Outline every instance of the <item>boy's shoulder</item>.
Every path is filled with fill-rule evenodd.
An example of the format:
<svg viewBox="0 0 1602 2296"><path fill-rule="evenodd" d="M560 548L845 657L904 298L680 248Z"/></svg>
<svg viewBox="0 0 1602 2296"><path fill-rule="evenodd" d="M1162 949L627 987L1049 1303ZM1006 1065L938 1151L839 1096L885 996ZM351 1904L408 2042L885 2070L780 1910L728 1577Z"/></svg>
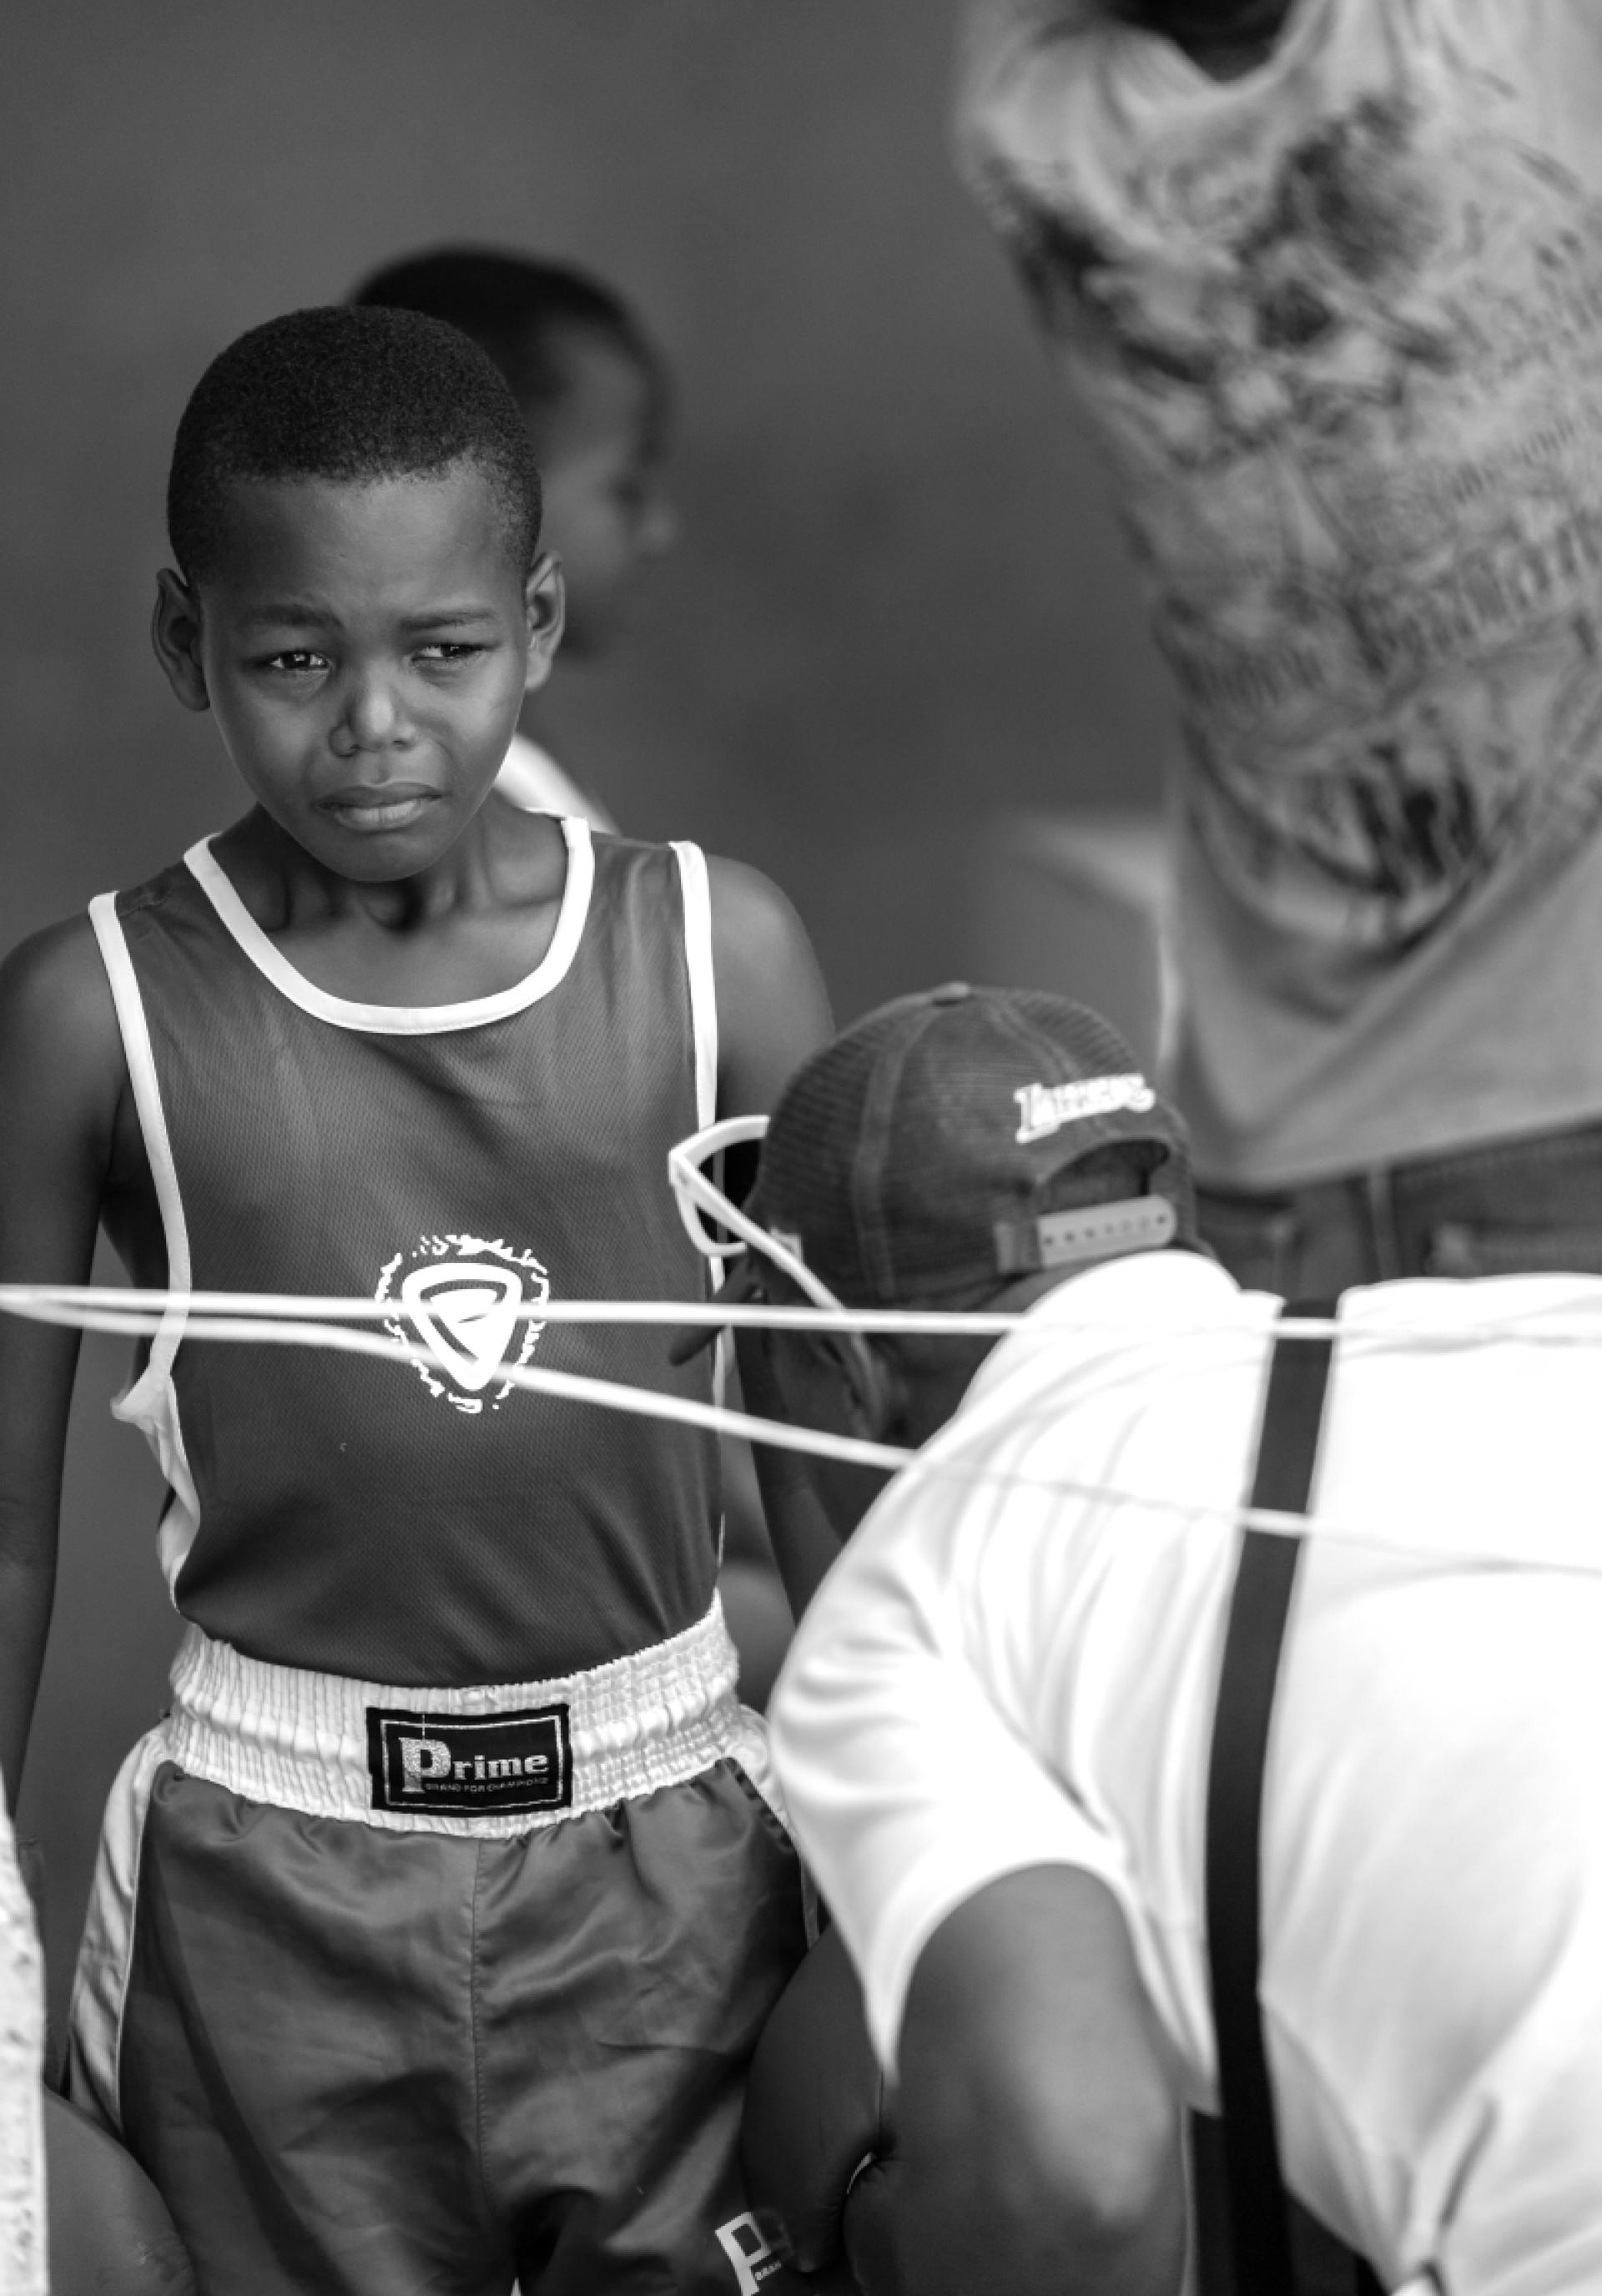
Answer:
<svg viewBox="0 0 1602 2296"><path fill-rule="evenodd" d="M6 1075L18 1056L26 1062L52 1054L62 1063L81 1063L88 1078L103 1075L119 1093L127 1075L126 1055L105 955L88 906L25 938L0 963L0 1059ZM144 880L113 895L118 918L125 926L142 912L159 909L197 887L185 856L171 861Z"/></svg>
<svg viewBox="0 0 1602 2296"><path fill-rule="evenodd" d="M676 857L685 850L700 853L704 870L716 953L721 957L785 964L810 950L805 931L792 903L773 881L750 864L710 853L685 840L645 838L591 829L590 840L599 864L625 871L630 866L665 867L670 875L678 874Z"/></svg>
<svg viewBox="0 0 1602 2296"><path fill-rule="evenodd" d="M143 910L160 906L188 890L195 890L196 881L186 856L169 862L149 877L130 887L118 890L114 897L118 915L125 921Z"/></svg>
<svg viewBox="0 0 1602 2296"><path fill-rule="evenodd" d="M0 1027L21 1025L54 1035L63 1045L82 1040L121 1049L106 963L87 907L25 937L0 963ZM126 921L140 910L162 905L190 878L185 864L178 860L115 898L119 915Z"/></svg>
<svg viewBox="0 0 1602 2296"><path fill-rule="evenodd" d="M22 940L0 964L0 1076L6 1102L18 1117L47 1083L49 1100L56 1105L81 1103L86 1117L110 1117L126 1078L126 1062L111 986L90 918L83 914L58 922Z"/></svg>
<svg viewBox="0 0 1602 2296"><path fill-rule="evenodd" d="M0 963L0 1012L69 1036L94 1024L111 1007L109 986L93 924L86 912L58 921L25 938Z"/></svg>
<svg viewBox="0 0 1602 2296"><path fill-rule="evenodd" d="M752 865L689 848L701 854L719 1009L725 1020L754 995L798 993L809 997L817 977L816 961L807 932L791 902L773 881ZM678 875L678 855L686 850L686 840L661 840L601 834L591 836L599 867L625 871L640 866Z"/></svg>
<svg viewBox="0 0 1602 2296"><path fill-rule="evenodd" d="M86 987L91 982L105 983L105 967L89 904L22 939L0 962L0 976L23 982L46 984L67 990L81 974ZM185 857L165 865L143 881L103 897L115 903L118 918L125 922L143 910L163 906L195 882Z"/></svg>
<svg viewBox="0 0 1602 2296"><path fill-rule="evenodd" d="M715 934L731 954L743 950L752 956L791 954L796 947L809 947L793 904L772 880L747 863L708 854L706 863Z"/></svg>
<svg viewBox="0 0 1602 2296"><path fill-rule="evenodd" d="M748 864L710 856L707 862L713 964L723 1060L724 1113L768 1108L793 1067L833 1033L827 994L808 934L791 902L773 882Z"/></svg>

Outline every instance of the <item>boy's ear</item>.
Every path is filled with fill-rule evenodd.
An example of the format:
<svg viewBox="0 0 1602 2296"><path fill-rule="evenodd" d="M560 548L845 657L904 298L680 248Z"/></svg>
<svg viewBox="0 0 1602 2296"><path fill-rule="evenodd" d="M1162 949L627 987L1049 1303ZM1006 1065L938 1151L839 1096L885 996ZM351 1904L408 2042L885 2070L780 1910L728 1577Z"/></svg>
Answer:
<svg viewBox="0 0 1602 2296"><path fill-rule="evenodd" d="M152 643L157 659L181 704L193 711L205 711L210 706L201 655L201 612L198 600L189 585L174 570L165 569L158 573L158 589L152 625Z"/></svg>
<svg viewBox="0 0 1602 2296"><path fill-rule="evenodd" d="M541 553L525 582L524 597L528 646L525 673L525 692L535 692L546 683L563 630L565 610L564 582L560 562L554 554Z"/></svg>

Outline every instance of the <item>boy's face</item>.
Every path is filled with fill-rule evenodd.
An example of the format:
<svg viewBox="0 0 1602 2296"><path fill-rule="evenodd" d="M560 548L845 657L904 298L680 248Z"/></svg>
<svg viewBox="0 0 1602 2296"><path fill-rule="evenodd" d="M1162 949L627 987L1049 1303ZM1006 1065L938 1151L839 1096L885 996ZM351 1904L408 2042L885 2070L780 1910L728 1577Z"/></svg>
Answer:
<svg viewBox="0 0 1602 2296"><path fill-rule="evenodd" d="M598 654L614 636L638 575L673 540L673 517L661 493L661 468L665 447L665 415L660 386L632 355L597 331L574 332L563 350L569 386L560 406L542 418L535 442L544 488L544 537L562 564L567 595L566 644L570 654Z"/></svg>
<svg viewBox="0 0 1602 2296"><path fill-rule="evenodd" d="M264 811L316 861L346 879L382 882L418 874L450 849L482 802L505 755L525 685L544 675L562 628L562 579L547 557L523 580L484 473L465 463L437 477L347 483L324 480L235 482L230 489L218 565L194 590L164 573L153 632L158 653L182 701L213 710L230 756Z"/></svg>

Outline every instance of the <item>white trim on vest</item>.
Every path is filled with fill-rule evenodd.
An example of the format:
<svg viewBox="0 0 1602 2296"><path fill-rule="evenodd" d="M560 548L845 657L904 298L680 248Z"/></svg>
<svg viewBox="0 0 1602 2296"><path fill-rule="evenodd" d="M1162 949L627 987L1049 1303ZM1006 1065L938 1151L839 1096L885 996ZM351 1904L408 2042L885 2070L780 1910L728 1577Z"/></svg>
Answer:
<svg viewBox="0 0 1602 2296"><path fill-rule="evenodd" d="M694 1053L698 1124L703 1128L715 1120L719 1048L715 977L713 965L710 886L705 855L696 844L675 840L671 848L678 865L684 910L684 934Z"/></svg>
<svg viewBox="0 0 1602 2296"><path fill-rule="evenodd" d="M111 988L135 1102L164 1228L169 1291L185 1292L192 1286L192 1264L186 1223L143 1000L113 895L103 893L90 903L89 914ZM162 1570L171 1591L200 1528L199 1499L184 1443L172 1368L187 1319L182 1307L165 1310L144 1371L112 1402L113 1417L139 1429L152 1447L172 1496L160 1526L160 1550Z"/></svg>
<svg viewBox="0 0 1602 2296"><path fill-rule="evenodd" d="M719 1046L715 973L713 964L710 882L704 851L693 842L675 840L671 845L679 870L684 914L684 939L690 1001L698 1125L704 1128L716 1119ZM713 1361L713 1398L719 1405L725 1399L732 1357L729 1333L720 1332L715 1344ZM722 1263L710 1263L713 1287L720 1286L723 1277ZM726 1523L719 1521L719 1556L721 1564Z"/></svg>
<svg viewBox="0 0 1602 2296"><path fill-rule="evenodd" d="M444 1033L487 1024L523 1012L559 986L572 964L588 914L596 871L588 822L574 816L558 823L567 847L567 869L555 929L549 947L535 970L506 989L484 997L423 1007L376 1004L342 998L320 988L291 964L253 918L210 850L211 839L201 839L185 854L184 860L230 936L258 970L289 1000L313 1017L334 1026L367 1034L416 1035Z"/></svg>

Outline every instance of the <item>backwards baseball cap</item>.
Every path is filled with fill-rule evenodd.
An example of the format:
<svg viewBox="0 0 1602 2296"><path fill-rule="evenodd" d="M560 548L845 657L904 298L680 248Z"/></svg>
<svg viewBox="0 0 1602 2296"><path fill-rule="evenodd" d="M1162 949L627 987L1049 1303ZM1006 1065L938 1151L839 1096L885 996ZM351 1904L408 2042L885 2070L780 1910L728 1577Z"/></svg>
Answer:
<svg viewBox="0 0 1602 2296"><path fill-rule="evenodd" d="M953 983L878 1007L807 1062L787 1085L767 1129L756 1187L744 1209L848 1305L872 1307L931 1301L978 1285L1196 1239L1187 1136L1182 1120L1146 1080L1124 1040L1094 1011L1044 992L981 988ZM1082 1163L1094 1152L1122 1144L1147 1152L1129 1160L1137 1186L1113 1201L1087 1201Z"/></svg>

